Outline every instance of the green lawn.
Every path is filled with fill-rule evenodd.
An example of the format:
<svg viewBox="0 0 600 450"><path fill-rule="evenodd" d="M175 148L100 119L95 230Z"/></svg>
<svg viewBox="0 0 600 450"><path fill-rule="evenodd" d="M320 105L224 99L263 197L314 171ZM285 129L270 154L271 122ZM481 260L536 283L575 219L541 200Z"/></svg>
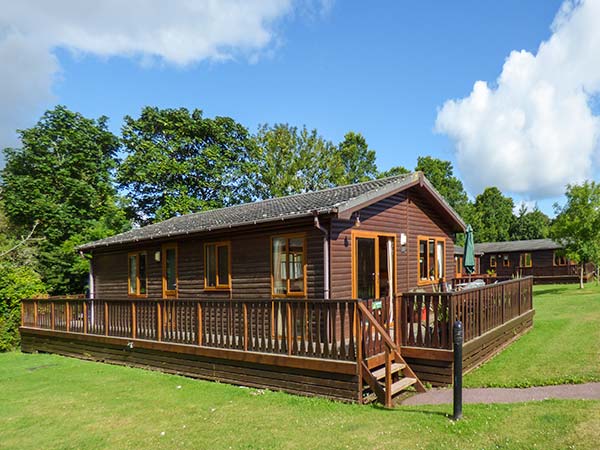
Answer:
<svg viewBox="0 0 600 450"><path fill-rule="evenodd" d="M536 310L533 329L492 360L466 376L463 384L468 387L490 386L509 387L519 387L568 383L579 383L591 381L600 381L600 288L594 284L587 284L584 290L580 290L577 285L560 285L538 286L534 287L534 306Z"/></svg>
<svg viewBox="0 0 600 450"><path fill-rule="evenodd" d="M463 449L500 448L510 449L529 448L557 449L568 448L595 449L600 438L600 401L550 401L505 405L465 405L465 420L455 424L447 418L452 406L418 407L399 407L392 411L373 406L348 405L315 398L304 398L281 393L257 391L137 369L83 361L51 355L0 354L0 448L17 449L63 448L67 449L132 448L367 448L459 448Z"/></svg>

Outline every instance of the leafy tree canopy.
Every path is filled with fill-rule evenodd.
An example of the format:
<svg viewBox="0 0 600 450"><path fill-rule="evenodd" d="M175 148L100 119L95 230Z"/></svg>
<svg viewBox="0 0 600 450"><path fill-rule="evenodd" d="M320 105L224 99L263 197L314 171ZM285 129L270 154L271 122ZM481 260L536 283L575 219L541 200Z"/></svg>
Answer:
<svg viewBox="0 0 600 450"><path fill-rule="evenodd" d="M409 170L402 166L394 166L389 169L385 171L381 172L378 173L377 178L383 178L402 175L410 173L410 170Z"/></svg>
<svg viewBox="0 0 600 450"><path fill-rule="evenodd" d="M510 240L520 240L541 239L549 237L550 221L548 216L538 209L537 204L532 211L528 211L527 207L523 204L519 210L518 214L514 219L510 229Z"/></svg>
<svg viewBox="0 0 600 450"><path fill-rule="evenodd" d="M512 198L504 196L498 188L494 187L487 187L482 194L477 196L473 206L474 210L472 220L475 232L474 237L477 242L489 242L506 241L510 239L510 231L513 219L513 212L514 204Z"/></svg>
<svg viewBox="0 0 600 450"><path fill-rule="evenodd" d="M338 146L337 153L337 157L342 166L342 172L341 176L337 181L341 184L350 184L367 181L377 177L376 155L375 151L369 148L365 138L360 133L356 133L351 131L346 134L343 141Z"/></svg>
<svg viewBox="0 0 600 450"><path fill-rule="evenodd" d="M580 185L568 185L566 192L566 203L562 208L559 204L554 205L557 216L551 228L551 237L563 245L566 257L575 261L581 265L581 272L580 287L583 288L583 282L584 264L588 262L594 262L598 268L600 261L600 185L593 181L588 181Z"/></svg>
<svg viewBox="0 0 600 450"><path fill-rule="evenodd" d="M138 223L145 224L183 214L227 206L252 200L256 185L255 144L247 129L229 117L204 118L201 110L196 109L190 112L187 108L167 109L144 107L138 119L126 115L122 133L122 140L126 156L118 170L118 181L131 202L130 209Z"/></svg>
<svg viewBox="0 0 600 450"><path fill-rule="evenodd" d="M423 157L418 157L417 164L415 168L416 171L422 171L427 178L452 207L461 215L465 206L468 202L468 197L461 181L454 175L454 171L451 162L442 160L428 156Z"/></svg>
<svg viewBox="0 0 600 450"><path fill-rule="evenodd" d="M15 233L26 233L38 222L36 236L44 238L39 244L39 266L42 277L53 293L83 292L87 277L87 267L82 271L82 263L75 251L62 255L58 249L75 236L81 236L81 240L87 240L86 235L100 223L104 223L106 235L122 231L128 225L122 212L116 204L116 194L112 181L111 171L115 168L118 139L107 130L107 118L89 119L62 106L46 112L34 127L20 131L22 149L5 149L6 166L2 173L2 197L8 222Z"/></svg>

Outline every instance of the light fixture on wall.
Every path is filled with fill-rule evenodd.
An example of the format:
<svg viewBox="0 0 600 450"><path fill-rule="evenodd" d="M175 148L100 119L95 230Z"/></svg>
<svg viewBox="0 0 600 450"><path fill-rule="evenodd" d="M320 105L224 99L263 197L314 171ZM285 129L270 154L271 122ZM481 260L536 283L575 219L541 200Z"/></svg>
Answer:
<svg viewBox="0 0 600 450"><path fill-rule="evenodd" d="M360 219L360 213L356 213L355 216L355 221L354 226L355 228L359 228L361 224Z"/></svg>
<svg viewBox="0 0 600 450"><path fill-rule="evenodd" d="M405 233L401 233L400 236L400 244L401 246L405 246L407 243L407 235Z"/></svg>
<svg viewBox="0 0 600 450"><path fill-rule="evenodd" d="M160 262L161 260L161 253L160 251L156 251L154 254L154 259L156 262Z"/></svg>

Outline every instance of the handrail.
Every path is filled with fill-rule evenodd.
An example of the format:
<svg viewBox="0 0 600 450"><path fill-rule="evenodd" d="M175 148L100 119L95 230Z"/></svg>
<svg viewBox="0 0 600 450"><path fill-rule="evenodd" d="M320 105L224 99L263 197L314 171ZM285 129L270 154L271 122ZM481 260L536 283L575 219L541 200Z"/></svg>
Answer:
<svg viewBox="0 0 600 450"><path fill-rule="evenodd" d="M380 335L381 335L384 342L391 350L396 350L397 348L395 343L391 339L388 333L375 318L365 305L361 302L357 303L359 309L365 316L369 321L375 328Z"/></svg>

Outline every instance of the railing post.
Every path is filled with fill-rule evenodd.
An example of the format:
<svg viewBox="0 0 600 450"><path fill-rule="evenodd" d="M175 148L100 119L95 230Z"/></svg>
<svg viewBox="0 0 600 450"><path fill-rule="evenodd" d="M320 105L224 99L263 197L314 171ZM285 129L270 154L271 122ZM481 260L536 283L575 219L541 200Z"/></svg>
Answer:
<svg viewBox="0 0 600 450"><path fill-rule="evenodd" d="M392 358L392 354L388 345L385 345L385 406L389 408L392 407L392 375L391 370Z"/></svg>
<svg viewBox="0 0 600 450"><path fill-rule="evenodd" d="M68 301L65 301L65 315L66 327L66 331L69 332L70 330L70 306ZM54 303L53 301L52 307L54 310Z"/></svg>
<svg viewBox="0 0 600 450"><path fill-rule="evenodd" d="M136 339L137 337L137 324L136 309L136 305L135 300L131 300L131 335L132 339Z"/></svg>
<svg viewBox="0 0 600 450"><path fill-rule="evenodd" d="M454 357L453 372L453 420L458 420L462 418L462 361L463 339L463 329L461 321L455 321L453 329L453 353Z"/></svg>
<svg viewBox="0 0 600 450"><path fill-rule="evenodd" d="M481 336L483 333L483 307L482 294L482 290L479 290L477 299L478 301L478 307L479 321L478 319L479 332L478 336Z"/></svg>
<svg viewBox="0 0 600 450"><path fill-rule="evenodd" d="M291 309L291 305L290 303L286 303L286 311L287 315L286 319L287 327L288 334L287 332L288 355L292 355L292 346L293 342L292 333L292 324Z"/></svg>
<svg viewBox="0 0 600 450"><path fill-rule="evenodd" d="M161 301L158 301L157 304L157 340L160 341L162 340L162 326L161 305Z"/></svg>
<svg viewBox="0 0 600 450"><path fill-rule="evenodd" d="M522 281L523 280L519 279L518 284L518 317L519 315L520 317L522 308L521 307L522 298L521 293L521 285Z"/></svg>
<svg viewBox="0 0 600 450"><path fill-rule="evenodd" d="M248 351L248 323L247 308L247 304L248 303L244 302L242 303L243 309L243 326L244 346L244 351Z"/></svg>
<svg viewBox="0 0 600 450"><path fill-rule="evenodd" d="M34 327L38 328L38 299L34 300Z"/></svg>
<svg viewBox="0 0 600 450"><path fill-rule="evenodd" d="M506 285L502 284L501 293L501 309L502 323L505 323L505 286Z"/></svg>
<svg viewBox="0 0 600 450"><path fill-rule="evenodd" d="M88 311L87 300L84 300L83 305L83 333L86 334L87 334L88 330Z"/></svg>
<svg viewBox="0 0 600 450"><path fill-rule="evenodd" d="M109 332L109 311L108 302L106 301L104 301L104 319L105 331L105 335L108 336Z"/></svg>
<svg viewBox="0 0 600 450"><path fill-rule="evenodd" d="M55 304L53 300L51 303L51 330L54 330L55 328Z"/></svg>
<svg viewBox="0 0 600 450"><path fill-rule="evenodd" d="M398 349L400 349L402 344L402 340L404 329L403 313L402 312L404 308L402 306L403 299L403 295L401 294L394 297L394 319L395 323L394 325L395 331L394 336Z"/></svg>
<svg viewBox="0 0 600 450"><path fill-rule="evenodd" d="M198 337L197 341L199 346L203 345L202 344L203 334L203 328L202 305L200 301L199 301L197 305L197 319L198 327L197 334L198 332Z"/></svg>
<svg viewBox="0 0 600 450"><path fill-rule="evenodd" d="M362 362L363 354L362 356L363 344L362 325L362 321L360 315L360 311L358 307L358 303L354 302L354 315L355 335L357 339L357 364L358 386L358 400L361 404L363 400L363 387L362 366Z"/></svg>

